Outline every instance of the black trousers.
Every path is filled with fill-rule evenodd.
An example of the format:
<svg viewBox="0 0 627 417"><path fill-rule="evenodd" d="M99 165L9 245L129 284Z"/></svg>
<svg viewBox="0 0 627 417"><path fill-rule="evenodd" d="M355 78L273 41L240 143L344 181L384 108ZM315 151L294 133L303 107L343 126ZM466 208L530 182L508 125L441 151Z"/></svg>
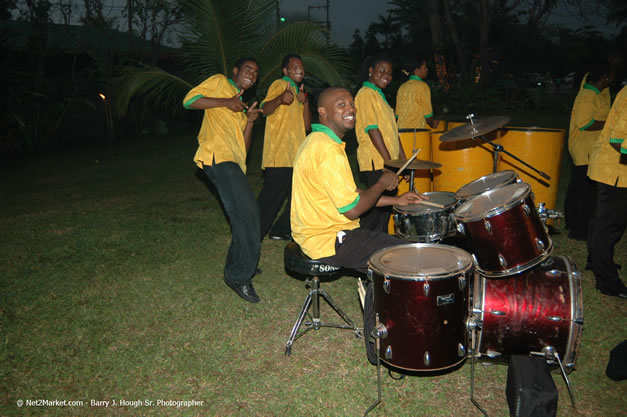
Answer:
<svg viewBox="0 0 627 417"><path fill-rule="evenodd" d="M344 231L345 235L341 244L337 237L335 243L336 254L332 256L318 259L328 265L352 269L361 272L366 273L368 268L368 261L375 252L381 249L408 243L408 242L398 237L384 233L367 230L360 227L352 230Z"/></svg>
<svg viewBox="0 0 627 417"><path fill-rule="evenodd" d="M360 217L360 228L380 232L388 233L388 227L390 216L393 212L393 207L391 206L378 207L374 206ZM360 179L368 188L377 183L383 172L383 170L376 170L374 171L360 171ZM397 193L396 189L395 191L384 191L383 195L395 196Z"/></svg>
<svg viewBox="0 0 627 417"><path fill-rule="evenodd" d="M596 281L596 286L599 290L613 295L623 288L624 284L620 279L617 268L614 262L614 246L621 238L627 225L627 189L608 185L600 182L595 182L596 194L596 211L590 229L588 240L588 250Z"/></svg>
<svg viewBox="0 0 627 417"><path fill-rule="evenodd" d="M293 168L289 167L281 167L275 168L267 167L265 170L264 183L257 199L257 203L259 207L260 221L260 235L262 240L269 231L271 235L290 235L291 231L290 214L291 201L292 179ZM274 225L273 224L278 212L287 198L287 204L283 212Z"/></svg>
<svg viewBox="0 0 627 417"><path fill-rule="evenodd" d="M564 207L564 211L566 227L570 230L569 237L582 240L587 239L589 227L593 217L596 203L594 182L587 177L587 173L588 165L574 166L572 170L570 180L565 199Z"/></svg>

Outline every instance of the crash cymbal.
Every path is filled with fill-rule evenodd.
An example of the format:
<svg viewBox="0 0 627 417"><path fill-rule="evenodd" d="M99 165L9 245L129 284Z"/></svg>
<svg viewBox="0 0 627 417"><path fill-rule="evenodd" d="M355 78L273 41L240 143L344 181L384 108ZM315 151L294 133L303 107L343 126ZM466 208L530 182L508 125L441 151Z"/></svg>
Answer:
<svg viewBox="0 0 627 417"><path fill-rule="evenodd" d="M453 142L477 137L496 130L502 127L509 122L510 118L506 116L495 116L474 120L474 123L468 123L454 128L440 136L440 142Z"/></svg>
<svg viewBox="0 0 627 417"><path fill-rule="evenodd" d="M442 166L440 163L430 161L415 159L404 169L414 170L419 169L429 169L438 168ZM407 159L397 159L395 160L389 160L384 162L384 165L391 167L397 168L401 168L407 161Z"/></svg>

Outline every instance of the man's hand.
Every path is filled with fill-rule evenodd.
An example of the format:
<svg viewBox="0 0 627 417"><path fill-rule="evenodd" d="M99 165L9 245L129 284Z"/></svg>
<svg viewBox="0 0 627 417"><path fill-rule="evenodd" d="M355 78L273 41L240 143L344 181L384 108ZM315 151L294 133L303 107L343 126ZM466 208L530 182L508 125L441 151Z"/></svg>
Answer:
<svg viewBox="0 0 627 417"><path fill-rule="evenodd" d="M234 112L240 112L248 108L247 104L243 102L240 98L245 90L242 89L241 91L234 96L226 100L225 106Z"/></svg>
<svg viewBox="0 0 627 417"><path fill-rule="evenodd" d="M292 103L294 99L294 96L291 90L291 87L289 82L287 82L287 85L285 91L281 94L281 98L280 100L281 104L283 104L288 105Z"/></svg>
<svg viewBox="0 0 627 417"><path fill-rule="evenodd" d="M263 113L263 110L259 108L256 108L257 104L256 100L248 109L246 114L247 116L248 122L252 123L253 122L258 118L259 114L259 113Z"/></svg>
<svg viewBox="0 0 627 417"><path fill-rule="evenodd" d="M301 84L297 97L297 98L300 103L304 103L306 99L307 94L304 91L304 84Z"/></svg>
<svg viewBox="0 0 627 417"><path fill-rule="evenodd" d="M377 182L384 186L386 190L391 191L397 188L399 181L398 176L393 172L384 168L382 175Z"/></svg>
<svg viewBox="0 0 627 417"><path fill-rule="evenodd" d="M413 192L407 192L397 197L397 202L396 204L400 206L405 206L411 204L415 204L420 201L428 199L429 198L421 194Z"/></svg>

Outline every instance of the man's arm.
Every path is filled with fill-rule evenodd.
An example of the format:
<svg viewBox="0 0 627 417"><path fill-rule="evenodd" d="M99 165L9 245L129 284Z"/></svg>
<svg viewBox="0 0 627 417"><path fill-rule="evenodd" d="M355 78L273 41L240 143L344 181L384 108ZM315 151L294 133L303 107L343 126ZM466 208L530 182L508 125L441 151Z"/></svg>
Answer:
<svg viewBox="0 0 627 417"><path fill-rule="evenodd" d="M243 94L244 90L239 90L241 91L234 96L229 98L223 98L201 97L186 106L186 108L195 109L208 109L220 107L226 107L235 112L239 112L244 110L248 108L247 104L240 100L241 95Z"/></svg>
<svg viewBox="0 0 627 417"><path fill-rule="evenodd" d="M247 117L247 123L244 129L243 134L247 153L251 143L252 133L254 122L258 117L258 116L263 110L256 108L257 102L255 101L250 107L246 113Z"/></svg>
<svg viewBox="0 0 627 417"><path fill-rule="evenodd" d="M291 90L290 83L286 82L287 84L286 88L283 92L273 99L267 101L263 103L263 112L265 116L268 116L274 113L274 112L280 105L284 104L288 105L292 103L294 99L294 96Z"/></svg>
<svg viewBox="0 0 627 417"><path fill-rule="evenodd" d="M384 161L387 161L391 159L389 152L385 144L381 133L378 128L372 128L367 132L375 148L381 155Z"/></svg>

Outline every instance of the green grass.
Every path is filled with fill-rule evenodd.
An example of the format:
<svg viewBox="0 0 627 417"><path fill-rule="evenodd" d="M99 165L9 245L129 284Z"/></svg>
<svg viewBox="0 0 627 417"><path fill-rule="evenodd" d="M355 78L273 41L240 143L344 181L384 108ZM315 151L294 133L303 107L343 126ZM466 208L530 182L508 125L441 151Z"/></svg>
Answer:
<svg viewBox="0 0 627 417"><path fill-rule="evenodd" d="M255 306L239 299L223 284L223 266L231 232L218 202L191 161L196 148L195 132L163 137L144 137L109 148L96 147L32 156L0 172L2 216L0 220L0 342L0 415L150 415L229 416L360 416L376 397L376 368L367 363L363 342L348 331L327 329L309 333L295 343L291 357L283 356L284 345L306 293L302 282L288 277L283 270L283 242L263 241L260 265L264 272L254 280L263 302ZM585 329L576 369L570 376L579 408L572 409L560 374L553 374L559 393L559 416L624 416L626 384L613 382L604 375L610 349L627 336L626 303L596 293L592 272L583 272ZM469 400L469 363L459 369L439 376L410 376L398 381L383 375L383 403L371 413L376 416L481 416ZM477 364L475 396L492 417L509 415L504 392L507 367ZM354 278L346 277L323 285L352 318L362 316ZM583 242L568 240L562 226L556 227L554 254L571 256L581 268L585 264L586 250ZM16 407L17 399L83 400L83 407ZM249 178L256 192L261 187L259 141L251 151ZM89 400L143 400L143 407L90 407ZM144 404L161 399L204 401L202 406L175 408ZM627 244L624 238L616 247L616 261L627 266ZM566 162L561 174L560 209L569 172ZM322 305L322 317L336 320L327 305Z"/></svg>

